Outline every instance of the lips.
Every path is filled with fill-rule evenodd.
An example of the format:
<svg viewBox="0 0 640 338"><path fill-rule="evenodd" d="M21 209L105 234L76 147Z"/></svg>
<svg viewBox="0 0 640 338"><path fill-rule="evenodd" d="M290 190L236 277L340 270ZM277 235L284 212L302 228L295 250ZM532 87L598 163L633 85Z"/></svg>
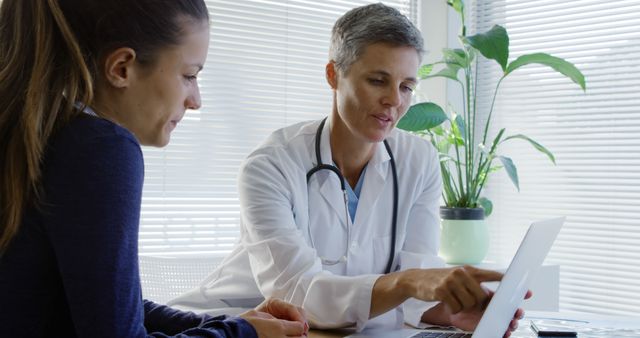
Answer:
<svg viewBox="0 0 640 338"><path fill-rule="evenodd" d="M372 115L373 117L381 122L386 123L391 123L393 122L393 118L391 116L383 114L375 114L377 115Z"/></svg>
<svg viewBox="0 0 640 338"><path fill-rule="evenodd" d="M181 121L184 116L185 113L183 112L180 116L175 119L170 120L171 123L176 125Z"/></svg>

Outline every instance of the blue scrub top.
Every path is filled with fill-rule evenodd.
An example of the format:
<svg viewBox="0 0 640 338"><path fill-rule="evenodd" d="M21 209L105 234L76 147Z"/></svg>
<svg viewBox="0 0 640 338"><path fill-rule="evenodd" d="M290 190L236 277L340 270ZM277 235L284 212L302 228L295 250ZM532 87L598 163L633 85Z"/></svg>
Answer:
<svg viewBox="0 0 640 338"><path fill-rule="evenodd" d="M352 189L349 183L345 182L346 189L348 198L348 206L350 217L353 224L355 216L357 209L360 193L362 189L363 182L366 171L366 166L365 166L354 189Z"/></svg>

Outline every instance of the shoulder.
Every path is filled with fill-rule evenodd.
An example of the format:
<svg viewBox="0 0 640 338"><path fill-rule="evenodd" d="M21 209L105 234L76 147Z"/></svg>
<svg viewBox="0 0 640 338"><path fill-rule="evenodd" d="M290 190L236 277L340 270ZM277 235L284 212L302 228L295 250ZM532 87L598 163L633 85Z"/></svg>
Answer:
<svg viewBox="0 0 640 338"><path fill-rule="evenodd" d="M305 121L281 128L273 132L254 152L267 151L276 151L281 149L290 150L296 150L299 148L304 146L306 140L314 138L318 127L321 121Z"/></svg>
<svg viewBox="0 0 640 338"><path fill-rule="evenodd" d="M140 148L137 140L133 134L126 129L110 121L96 117L80 115L74 118L59 130L54 136L51 143L56 146L78 146L82 144L119 143L130 144L136 148Z"/></svg>
<svg viewBox="0 0 640 338"><path fill-rule="evenodd" d="M413 163L427 161L431 161L438 156L437 151L433 145L429 141L429 140L399 129L395 128L387 139L392 150L396 155L396 153L403 158L410 161Z"/></svg>
<svg viewBox="0 0 640 338"><path fill-rule="evenodd" d="M398 174L405 182L409 182L415 188L420 190L431 189L430 187L439 187L441 186L441 178L439 154L437 150L429 140L402 130L395 129L388 138L389 145L393 153L399 174ZM439 191L439 188L434 191Z"/></svg>
<svg viewBox="0 0 640 338"><path fill-rule="evenodd" d="M82 178L116 183L120 181L141 183L144 175L144 163L139 143L131 132L107 120L88 116L80 116L73 119L59 130L52 138L47 147L43 164L43 178L58 181L68 177L78 180Z"/></svg>
<svg viewBox="0 0 640 338"><path fill-rule="evenodd" d="M248 156L243 165L243 169L264 163L268 163L271 165L283 165L304 168L310 164L310 150L314 141L316 132L320 121L305 121L282 128L275 131L261 144L253 151Z"/></svg>
<svg viewBox="0 0 640 338"><path fill-rule="evenodd" d="M139 143L133 134L124 128L114 123L104 119L88 116L77 116L55 133L48 145L47 154L48 160L52 161L58 159L63 159L67 161L84 160L92 158L101 159L102 161L117 160L130 160L137 161L142 159L142 154Z"/></svg>

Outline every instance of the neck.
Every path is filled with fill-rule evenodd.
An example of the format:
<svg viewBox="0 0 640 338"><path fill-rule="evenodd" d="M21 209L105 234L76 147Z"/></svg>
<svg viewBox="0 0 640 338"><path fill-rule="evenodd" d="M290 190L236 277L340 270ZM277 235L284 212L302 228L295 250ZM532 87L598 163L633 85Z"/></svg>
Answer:
<svg viewBox="0 0 640 338"><path fill-rule="evenodd" d="M118 116L113 109L113 105L115 104L113 99L107 99L108 95L104 95L103 91L99 90L95 90L94 99L91 107L94 112L100 117L109 120L114 123L121 125L118 120ZM109 102L109 104L105 104L105 102Z"/></svg>
<svg viewBox="0 0 640 338"><path fill-rule="evenodd" d="M333 118L331 122L330 139L332 158L335 163L352 188L356 185L365 166L373 156L376 144L358 139L342 122L339 118Z"/></svg>

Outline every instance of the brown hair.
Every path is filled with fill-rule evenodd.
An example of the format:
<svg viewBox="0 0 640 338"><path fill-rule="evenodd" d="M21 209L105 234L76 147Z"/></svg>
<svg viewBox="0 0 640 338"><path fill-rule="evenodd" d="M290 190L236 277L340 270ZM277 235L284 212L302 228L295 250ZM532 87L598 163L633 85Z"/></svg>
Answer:
<svg viewBox="0 0 640 338"><path fill-rule="evenodd" d="M100 60L110 52L121 47L130 47L136 51L137 62L152 65L160 49L180 43L184 19L196 21L208 20L208 12L204 0L3 0L0 9L0 255L18 231L25 208L38 201L42 159L47 143L53 133L79 112L73 106L78 101L88 105L92 104L94 81L100 71Z"/></svg>

